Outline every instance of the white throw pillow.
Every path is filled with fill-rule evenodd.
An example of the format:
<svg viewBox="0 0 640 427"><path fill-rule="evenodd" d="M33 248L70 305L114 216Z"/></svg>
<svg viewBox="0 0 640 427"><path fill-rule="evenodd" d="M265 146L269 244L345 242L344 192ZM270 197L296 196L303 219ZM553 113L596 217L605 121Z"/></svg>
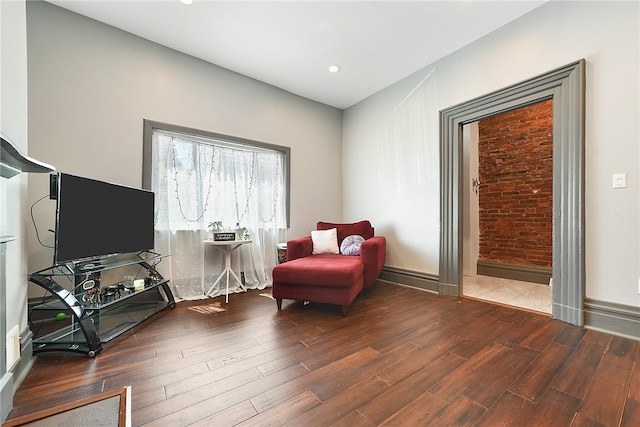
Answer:
<svg viewBox="0 0 640 427"><path fill-rule="evenodd" d="M313 244L313 254L339 254L339 248L337 242L337 228L333 228L328 230L315 230L311 231L311 235Z"/></svg>

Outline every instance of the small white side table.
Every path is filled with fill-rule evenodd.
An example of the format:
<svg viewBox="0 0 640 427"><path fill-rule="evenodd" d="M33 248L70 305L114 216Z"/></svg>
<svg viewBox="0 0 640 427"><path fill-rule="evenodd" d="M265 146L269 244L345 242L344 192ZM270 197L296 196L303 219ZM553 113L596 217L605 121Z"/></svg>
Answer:
<svg viewBox="0 0 640 427"><path fill-rule="evenodd" d="M234 250L245 244L251 243L251 240L218 241L212 240L203 240L202 263L202 274L203 288L205 279L204 270L204 247L209 246L213 246L225 254L225 267L213 284L206 293L208 295L222 279L226 275L226 294L225 303L228 303L230 274L238 282L242 290L246 290L243 283L231 268L231 255Z"/></svg>

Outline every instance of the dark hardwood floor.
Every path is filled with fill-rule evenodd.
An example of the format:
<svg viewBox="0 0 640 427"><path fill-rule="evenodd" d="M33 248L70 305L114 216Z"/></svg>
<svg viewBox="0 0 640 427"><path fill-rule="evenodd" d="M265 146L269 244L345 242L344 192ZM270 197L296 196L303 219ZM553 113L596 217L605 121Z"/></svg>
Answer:
<svg viewBox="0 0 640 427"><path fill-rule="evenodd" d="M181 303L173 310L166 310L104 346L104 351L93 359L74 354L58 353L41 354L15 396L11 418L97 393L132 385L132 425L163 426L282 426L426 426L472 425L557 426L640 426L640 389L639 342L565 324L548 316L471 299L444 297L409 288L381 282L355 300L347 317L342 317L340 307L287 301L279 313L274 301L256 291L231 295L227 306L221 298ZM201 309L219 301L225 312L208 313Z"/></svg>

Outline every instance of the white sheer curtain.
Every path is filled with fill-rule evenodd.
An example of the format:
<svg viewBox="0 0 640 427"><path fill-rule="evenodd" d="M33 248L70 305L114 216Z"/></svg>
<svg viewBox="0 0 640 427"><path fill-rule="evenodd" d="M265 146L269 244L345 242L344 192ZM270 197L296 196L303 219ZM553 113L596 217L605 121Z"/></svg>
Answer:
<svg viewBox="0 0 640 427"><path fill-rule="evenodd" d="M232 253L232 268L237 275L244 277L246 287L250 289L263 289L271 284L271 272L277 261L276 244L286 240L286 216L284 174L284 152L203 137L177 134L154 129L152 139L152 189L156 195L156 251L171 257L157 266L170 283L176 299L197 299L224 294L226 290L226 280L221 281L207 294L224 267L224 256L214 247L202 245L202 241L209 238L209 222L222 221L225 227L235 228L236 224L246 228L253 243L243 245ZM239 292L239 286L232 279L229 292Z"/></svg>

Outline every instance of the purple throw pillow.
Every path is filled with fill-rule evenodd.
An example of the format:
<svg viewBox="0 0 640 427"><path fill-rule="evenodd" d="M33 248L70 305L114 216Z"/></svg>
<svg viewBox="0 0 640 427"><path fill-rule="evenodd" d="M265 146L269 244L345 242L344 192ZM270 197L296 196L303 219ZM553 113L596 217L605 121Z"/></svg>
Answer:
<svg viewBox="0 0 640 427"><path fill-rule="evenodd" d="M349 235L343 240L340 247L340 252L344 255L360 256L360 252L361 244L366 240L362 236L358 235Z"/></svg>

